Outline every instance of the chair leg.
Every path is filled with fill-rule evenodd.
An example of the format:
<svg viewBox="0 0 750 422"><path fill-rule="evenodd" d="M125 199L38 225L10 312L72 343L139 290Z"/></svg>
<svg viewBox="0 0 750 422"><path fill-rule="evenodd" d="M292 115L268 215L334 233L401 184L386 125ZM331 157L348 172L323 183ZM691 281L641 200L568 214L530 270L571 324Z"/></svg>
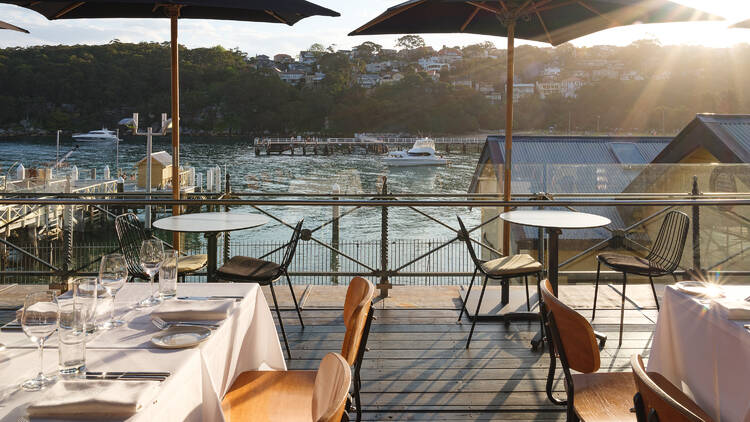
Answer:
<svg viewBox="0 0 750 422"><path fill-rule="evenodd" d="M567 406L566 418L566 422L579 422L580 420L577 415L573 407L572 400L569 400Z"/></svg>
<svg viewBox="0 0 750 422"><path fill-rule="evenodd" d="M599 283L601 262L599 261L598 260L597 271L597 272L595 284L595 288L593 305L592 316L592 321L595 319L596 305L597 300Z"/></svg>
<svg viewBox="0 0 750 422"><path fill-rule="evenodd" d="M466 310L466 301L468 300L474 281L477 274L478 270L476 267L475 270L471 280L470 283L465 300L462 300L462 307L461 312L460 312L458 321L460 322L464 313L466 312L468 317L468 313Z"/></svg>
<svg viewBox="0 0 750 422"><path fill-rule="evenodd" d="M619 330L619 341L618 346L621 346L622 342L623 327L624 321L624 309L626 289L627 280L627 276L625 272L623 272L622 296L621 299L621 318Z"/></svg>
<svg viewBox="0 0 750 422"><path fill-rule="evenodd" d="M296 311L302 328L304 329L304 324L298 304L295 293L293 289L291 281L289 276L287 272L285 271L284 271L291 293L295 306Z"/></svg>
<svg viewBox="0 0 750 422"><path fill-rule="evenodd" d="M530 311L530 296L529 292L528 275L524 275L525 287L526 296L527 302L527 311Z"/></svg>
<svg viewBox="0 0 750 422"><path fill-rule="evenodd" d="M288 359L291 360L291 354L287 338L283 324L283 322L277 301L274 288L272 283L269 284L275 308L279 322L287 352Z"/></svg>
<svg viewBox="0 0 750 422"><path fill-rule="evenodd" d="M649 278L653 294L657 309L658 312L659 310L659 303L653 280L653 279L650 275Z"/></svg>
<svg viewBox="0 0 750 422"><path fill-rule="evenodd" d="M485 275L483 285L478 302L469 336L467 340L466 349L468 349L472 338L476 323L478 318L478 314L483 300L483 295L484 295L488 279Z"/></svg>
<svg viewBox="0 0 750 422"><path fill-rule="evenodd" d="M354 397L356 409L356 422L360 422L362 417L361 406L361 400L360 396L361 382L360 376L357 374L354 381Z"/></svg>

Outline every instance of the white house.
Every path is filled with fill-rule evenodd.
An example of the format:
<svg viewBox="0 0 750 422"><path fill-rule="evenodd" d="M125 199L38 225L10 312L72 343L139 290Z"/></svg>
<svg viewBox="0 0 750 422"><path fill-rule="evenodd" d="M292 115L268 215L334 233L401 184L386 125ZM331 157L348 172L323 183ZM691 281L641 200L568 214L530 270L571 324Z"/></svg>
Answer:
<svg viewBox="0 0 750 422"><path fill-rule="evenodd" d="M459 49L453 48L449 48L444 46L438 53L441 60L445 63L453 63L459 61L463 59L463 54Z"/></svg>
<svg viewBox="0 0 750 422"><path fill-rule="evenodd" d="M379 75L375 74L361 74L358 78L359 85L365 88L372 88L376 86L380 83L381 79Z"/></svg>
<svg viewBox="0 0 750 422"><path fill-rule="evenodd" d="M317 62L317 56L315 52L311 51L301 51L300 54L299 61L302 63L307 65L314 64Z"/></svg>
<svg viewBox="0 0 750 422"><path fill-rule="evenodd" d="M279 73L279 77L285 82L292 84L296 84L305 78L305 72L297 70L292 70L288 71Z"/></svg>
<svg viewBox="0 0 750 422"><path fill-rule="evenodd" d="M521 98L533 95L535 91L535 84L527 83L513 83L513 100L516 101ZM507 83L506 88L507 90Z"/></svg>

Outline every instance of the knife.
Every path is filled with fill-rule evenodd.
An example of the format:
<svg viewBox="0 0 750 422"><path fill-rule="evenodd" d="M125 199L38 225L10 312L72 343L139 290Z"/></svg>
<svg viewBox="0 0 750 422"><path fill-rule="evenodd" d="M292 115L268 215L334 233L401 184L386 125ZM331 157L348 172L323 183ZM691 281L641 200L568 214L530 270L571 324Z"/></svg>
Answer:
<svg viewBox="0 0 750 422"><path fill-rule="evenodd" d="M225 296L218 295L216 296L181 296L177 298L180 300L214 300L231 299L240 300L244 299L244 296L233 296L229 295Z"/></svg>
<svg viewBox="0 0 750 422"><path fill-rule="evenodd" d="M164 381L172 374L169 372L104 372L88 371L83 374L85 379L96 380L151 380Z"/></svg>

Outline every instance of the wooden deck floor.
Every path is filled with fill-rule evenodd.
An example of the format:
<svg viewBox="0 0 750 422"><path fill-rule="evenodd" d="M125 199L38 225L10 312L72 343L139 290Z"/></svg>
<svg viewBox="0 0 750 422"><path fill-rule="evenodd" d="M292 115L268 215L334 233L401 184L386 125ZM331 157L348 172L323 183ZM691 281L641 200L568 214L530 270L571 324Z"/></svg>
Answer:
<svg viewBox="0 0 750 422"><path fill-rule="evenodd" d="M456 308L416 308L390 307L384 302L378 304L362 371L364 419L369 421L422 420L488 421L493 420L532 421L564 420L561 407L551 405L543 391L549 362L548 353L531 352L529 342L539 328L538 324L516 322L506 328L502 322L478 322L470 350L465 349L465 343L471 324L464 316L463 323L457 323L458 312ZM282 312L294 358L289 362L289 369L314 369L325 353L339 350L344 334L340 309L311 308L307 306L302 313L307 327L302 330L294 312ZM609 339L601 355L603 371L628 371L630 355L637 352L647 357L657 312L649 307L629 306L626 312L626 324L623 345L618 349L619 310L610 305L605 309L598 308L594 328L608 335ZM591 305L576 304L579 311L590 317ZM583 298L587 289L593 298L593 286L577 293ZM558 377L555 389L561 394L563 386Z"/></svg>

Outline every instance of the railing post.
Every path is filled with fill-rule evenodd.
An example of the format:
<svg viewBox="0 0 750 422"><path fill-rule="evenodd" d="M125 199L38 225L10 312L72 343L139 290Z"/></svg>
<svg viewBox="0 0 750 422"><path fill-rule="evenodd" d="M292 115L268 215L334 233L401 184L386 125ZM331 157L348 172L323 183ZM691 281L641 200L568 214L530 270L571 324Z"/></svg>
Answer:
<svg viewBox="0 0 750 422"><path fill-rule="evenodd" d="M340 245L339 228L340 209L339 205L332 205L332 222L331 245L334 251L331 251L330 268L330 272L339 272L339 260L338 253L334 250L338 250ZM335 183L332 189L332 194L335 195L341 194L339 185ZM331 282L334 284L338 284L338 275L331 275ZM336 200L340 199L336 196L331 199Z"/></svg>
<svg viewBox="0 0 750 422"><path fill-rule="evenodd" d="M388 255L389 251L388 234L388 208L384 205L381 210L381 251L380 255L381 261L380 282L377 286L380 290L380 298L386 298L389 296L389 291L392 286L388 278ZM383 175L383 181L381 193L381 198L386 199L387 191L387 177Z"/></svg>
<svg viewBox="0 0 750 422"><path fill-rule="evenodd" d="M692 218L693 222L692 227L693 255L693 270L698 273L702 273L701 265L700 246L700 213L699 206L694 205L692 208ZM698 186L698 178L694 174L693 179L692 193L691 193L694 198L701 195Z"/></svg>
<svg viewBox="0 0 750 422"><path fill-rule="evenodd" d="M73 224L74 206L70 205L66 205L63 209L63 262L60 268L59 279L56 287L63 291L67 291L68 283L69 272L72 266L73 254ZM68 178L65 187L65 192L70 193L72 189L71 188L70 178Z"/></svg>
<svg viewBox="0 0 750 422"><path fill-rule="evenodd" d="M230 232L224 232L224 262L227 262L230 258ZM224 199L229 199L231 195L231 191L230 176L229 172L225 172L225 190ZM229 213L229 206L225 204L224 211Z"/></svg>

